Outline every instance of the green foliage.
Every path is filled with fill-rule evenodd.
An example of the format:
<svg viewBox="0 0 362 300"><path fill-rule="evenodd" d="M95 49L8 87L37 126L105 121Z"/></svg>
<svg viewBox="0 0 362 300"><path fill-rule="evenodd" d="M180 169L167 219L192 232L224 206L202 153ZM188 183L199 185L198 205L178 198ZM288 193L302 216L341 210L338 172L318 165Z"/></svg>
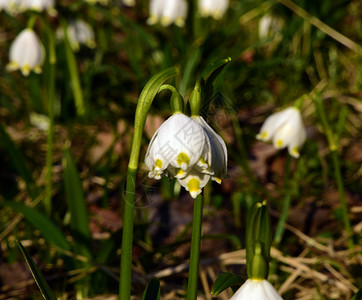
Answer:
<svg viewBox="0 0 362 300"><path fill-rule="evenodd" d="M245 279L238 275L235 275L231 273L223 272L216 279L212 287L211 292L212 296L216 296L218 295L226 289L230 287L235 291L237 289L244 283Z"/></svg>

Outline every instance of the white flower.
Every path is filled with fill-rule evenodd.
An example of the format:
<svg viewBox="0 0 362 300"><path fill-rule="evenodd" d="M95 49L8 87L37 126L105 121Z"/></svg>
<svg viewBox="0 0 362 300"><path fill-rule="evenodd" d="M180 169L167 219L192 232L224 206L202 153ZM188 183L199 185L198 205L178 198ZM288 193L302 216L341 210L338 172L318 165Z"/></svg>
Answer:
<svg viewBox="0 0 362 300"><path fill-rule="evenodd" d="M135 0L122 0L122 3L126 6L132 7L135 6L136 2Z"/></svg>
<svg viewBox="0 0 362 300"><path fill-rule="evenodd" d="M34 31L31 29L25 29L19 34L10 46L9 57L10 62L7 66L7 70L15 70L20 69L24 76L30 75L29 74L32 69L35 73L41 73L41 66L44 60L44 48Z"/></svg>
<svg viewBox="0 0 362 300"><path fill-rule="evenodd" d="M283 19L273 15L267 14L266 13L259 21L258 27L259 39L263 39L274 36L279 35L284 25L284 23Z"/></svg>
<svg viewBox="0 0 362 300"><path fill-rule="evenodd" d="M298 159L299 155L298 149L302 146L306 138L306 131L303 124L301 114L299 110L294 107L290 107L286 109L277 113L273 114L267 118L261 128L260 132L257 136L257 139L261 140L266 141L273 139L273 143L275 148L280 149L288 147L289 154Z"/></svg>
<svg viewBox="0 0 362 300"><path fill-rule="evenodd" d="M19 12L20 12L20 6L21 0L0 0L0 12L3 10L10 14L11 15L15 14Z"/></svg>
<svg viewBox="0 0 362 300"><path fill-rule="evenodd" d="M199 0L200 12L202 17L207 17L211 16L215 19L221 19L229 5L229 0Z"/></svg>
<svg viewBox="0 0 362 300"><path fill-rule="evenodd" d="M32 10L40 12L40 11L47 10L49 14L54 15L56 15L56 11L54 7L55 5L55 1L53 0L19 0L18 3L19 7L21 11L26 10Z"/></svg>
<svg viewBox="0 0 362 300"><path fill-rule="evenodd" d="M152 25L159 22L164 26L168 26L174 22L177 26L182 27L184 26L187 12L187 2L184 0L150 0L150 16L147 21L148 25Z"/></svg>
<svg viewBox="0 0 362 300"><path fill-rule="evenodd" d="M150 171L148 176L159 180L163 173L176 177L181 185L189 192L193 198L200 194L202 189L210 179L220 183L226 172L227 158L227 151L225 143L201 117L189 117L181 113L176 113L163 123L151 139L146 155L145 160L146 165Z"/></svg>
<svg viewBox="0 0 362 300"><path fill-rule="evenodd" d="M78 20L73 20L69 22L67 29L68 38L72 48L74 51L78 51L80 48L80 44L84 44L88 46L90 48L94 48L96 45L95 41L94 32L92 28L89 24L84 21L80 19L76 19Z"/></svg>
<svg viewBox="0 0 362 300"><path fill-rule="evenodd" d="M281 296L278 293L270 283L266 280L258 280L248 279L235 293L229 300L282 300Z"/></svg>

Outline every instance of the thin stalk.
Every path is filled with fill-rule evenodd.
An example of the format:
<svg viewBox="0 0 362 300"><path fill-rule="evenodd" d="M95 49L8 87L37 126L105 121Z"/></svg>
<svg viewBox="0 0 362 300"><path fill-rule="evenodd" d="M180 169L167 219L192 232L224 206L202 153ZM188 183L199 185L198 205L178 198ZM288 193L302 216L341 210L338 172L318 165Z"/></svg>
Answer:
<svg viewBox="0 0 362 300"><path fill-rule="evenodd" d="M316 110L318 115L321 120L323 128L327 137L328 142L332 157L334 173L334 176L337 183L337 187L342 211L342 216L345 229L348 238L347 241L348 247L350 250L354 248L354 244L352 236L353 234L348 213L348 209L343 181L341 173L340 162L337 150L338 150L337 146L338 144L337 135L334 135L328 120L326 111L322 100L323 100L319 94L316 94L313 100L316 106Z"/></svg>
<svg viewBox="0 0 362 300"><path fill-rule="evenodd" d="M338 154L336 150L332 151L331 152L334 170L334 174L337 185L338 192L341 206L342 214L343 221L347 236L347 242L349 250L354 248L354 244L352 236L353 234L349 217L345 191L342 177L341 173L340 162Z"/></svg>
<svg viewBox="0 0 362 300"><path fill-rule="evenodd" d="M136 180L136 175L138 167L139 157L142 137L146 118L151 105L159 89L166 80L176 75L179 71L175 68L170 68L157 74L150 79L142 91L137 105L134 124L134 133L128 168L125 202L124 207L122 243L121 250L120 282L119 289L119 300L126 300L130 299L131 291L131 272L132 258L133 236L134 209Z"/></svg>
<svg viewBox="0 0 362 300"><path fill-rule="evenodd" d="M193 221L192 230L191 244L190 255L189 276L188 281L187 296L187 300L195 300L197 297L198 271L199 269L200 243L201 245L202 220L203 204L203 198L202 194L199 194L194 201Z"/></svg>
<svg viewBox="0 0 362 300"><path fill-rule="evenodd" d="M127 181L126 190L126 200L124 204L123 232L122 239L121 265L120 278L120 282L119 299L130 299L131 283L131 273L133 238L133 231L134 209L135 189L136 175L137 169L135 169L128 167Z"/></svg>
<svg viewBox="0 0 362 300"><path fill-rule="evenodd" d="M74 98L76 111L78 116L83 116L85 113L85 107L83 93L80 81L79 74L76 61L75 56L70 44L69 39L67 32L67 24L63 19L62 26L64 38L64 43L67 62L71 81L72 90Z"/></svg>
<svg viewBox="0 0 362 300"><path fill-rule="evenodd" d="M49 125L47 137L46 167L46 180L44 204L47 215L51 214L52 183L52 175L53 155L54 133L54 113L55 91L55 77L56 57L54 36L52 31L46 22L43 22L47 25L45 27L48 35L49 45L49 66L48 89L48 111Z"/></svg>
<svg viewBox="0 0 362 300"><path fill-rule="evenodd" d="M285 196L283 202L282 211L278 221L277 227L275 233L274 241L277 245L281 242L285 229L285 225L289 211L292 195L291 182L290 177L290 173L291 157L288 155L285 167L284 180L284 188Z"/></svg>

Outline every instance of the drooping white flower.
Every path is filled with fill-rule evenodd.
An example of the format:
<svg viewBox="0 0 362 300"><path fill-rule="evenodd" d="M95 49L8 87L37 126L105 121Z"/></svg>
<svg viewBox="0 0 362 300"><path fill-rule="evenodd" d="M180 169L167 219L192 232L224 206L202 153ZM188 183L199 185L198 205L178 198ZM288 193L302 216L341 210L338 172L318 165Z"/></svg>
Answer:
<svg viewBox="0 0 362 300"><path fill-rule="evenodd" d="M235 293L229 300L282 300L281 296L278 293L270 283L266 280L260 280L248 279Z"/></svg>
<svg viewBox="0 0 362 300"><path fill-rule="evenodd" d="M265 141L273 140L273 144L275 148L280 149L287 147L290 155L296 158L300 157L299 156L299 149L305 141L306 137L306 131L304 127L300 111L294 107L290 107L277 113L273 114L267 118L261 128L260 132L257 136L257 139Z"/></svg>
<svg viewBox="0 0 362 300"><path fill-rule="evenodd" d="M3 10L10 14L11 15L13 15L20 12L20 6L21 0L0 0L0 12Z"/></svg>
<svg viewBox="0 0 362 300"><path fill-rule="evenodd" d="M87 45L89 48L93 48L96 46L94 32L92 28L89 24L84 21L80 19L76 19L69 22L67 29L68 38L72 48L74 51L78 51L80 49L80 45L83 44Z"/></svg>
<svg viewBox="0 0 362 300"><path fill-rule="evenodd" d="M203 17L207 17L211 16L215 19L221 19L227 9L229 4L229 0L199 0L199 4L201 16Z"/></svg>
<svg viewBox="0 0 362 300"><path fill-rule="evenodd" d="M30 75L29 74L32 69L35 73L41 73L41 66L44 60L44 48L34 31L31 29L25 29L19 34L10 46L9 57L10 62L7 66L7 70L15 70L20 69L24 76Z"/></svg>
<svg viewBox="0 0 362 300"><path fill-rule="evenodd" d="M40 12L40 11L47 10L49 14L54 15L56 15L55 4L55 0L18 0L19 4L18 4L21 11L28 10L32 10Z"/></svg>
<svg viewBox="0 0 362 300"><path fill-rule="evenodd" d="M173 23L180 27L184 27L187 12L187 8L188 8L186 0L150 0L150 16L147 21L150 26L159 22L164 26L168 26Z"/></svg>
<svg viewBox="0 0 362 300"><path fill-rule="evenodd" d="M176 177L181 185L190 193L193 198L200 194L202 189L210 179L220 183L226 172L227 156L226 146L224 142L201 117L189 117L181 113L176 113L163 123L151 139L146 155L145 160L146 165L150 171L148 176L160 180L162 173Z"/></svg>

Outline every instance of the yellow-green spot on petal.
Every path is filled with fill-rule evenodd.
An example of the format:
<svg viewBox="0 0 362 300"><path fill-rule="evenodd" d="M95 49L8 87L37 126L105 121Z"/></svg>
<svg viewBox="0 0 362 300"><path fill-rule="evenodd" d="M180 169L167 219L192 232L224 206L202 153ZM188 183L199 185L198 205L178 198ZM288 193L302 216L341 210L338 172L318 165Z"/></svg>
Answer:
<svg viewBox="0 0 362 300"><path fill-rule="evenodd" d="M184 27L185 23L184 19L180 17L181 18L176 18L175 23L178 27Z"/></svg>
<svg viewBox="0 0 362 300"><path fill-rule="evenodd" d="M162 168L163 164L163 163L160 159L156 159L155 163L155 167L158 168Z"/></svg>
<svg viewBox="0 0 362 300"><path fill-rule="evenodd" d="M268 138L268 132L264 130L264 131L257 135L257 139L263 140L267 140Z"/></svg>
<svg viewBox="0 0 362 300"><path fill-rule="evenodd" d="M178 169L178 170L175 176L177 178L185 174L185 171L181 169Z"/></svg>
<svg viewBox="0 0 362 300"><path fill-rule="evenodd" d="M190 193L193 198L197 198L196 197L200 192L200 183L199 179L195 178L192 178L188 181L187 186Z"/></svg>
<svg viewBox="0 0 362 300"><path fill-rule="evenodd" d="M190 158L189 157L186 153L182 152L180 152L177 157L176 161L179 166L184 170L186 169L190 162Z"/></svg>
<svg viewBox="0 0 362 300"><path fill-rule="evenodd" d="M222 179L217 177L213 177L212 179L219 184L221 184L222 180Z"/></svg>
<svg viewBox="0 0 362 300"><path fill-rule="evenodd" d="M30 72L31 69L29 65L27 64L25 64L21 69L21 71L24 76L28 76Z"/></svg>
<svg viewBox="0 0 362 300"><path fill-rule="evenodd" d="M164 16L163 16L160 21L160 22L163 26L167 26L171 24L172 21L170 17Z"/></svg>
<svg viewBox="0 0 362 300"><path fill-rule="evenodd" d="M277 148L279 148L283 147L283 142L280 138L279 140L277 140L275 144Z"/></svg>
<svg viewBox="0 0 362 300"><path fill-rule="evenodd" d="M296 147L292 148L291 153L291 154L293 157L298 158L300 156L299 153L298 149L299 148Z"/></svg>

